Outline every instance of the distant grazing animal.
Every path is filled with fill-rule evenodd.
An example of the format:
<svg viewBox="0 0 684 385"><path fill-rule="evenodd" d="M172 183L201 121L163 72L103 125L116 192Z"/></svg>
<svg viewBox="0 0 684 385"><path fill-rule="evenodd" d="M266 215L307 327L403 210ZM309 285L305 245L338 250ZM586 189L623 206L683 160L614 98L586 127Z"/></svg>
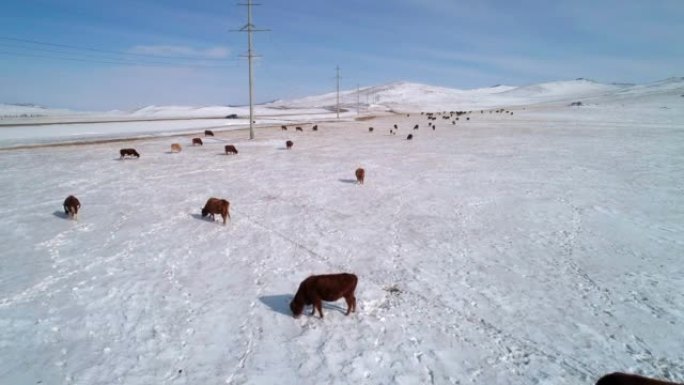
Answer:
<svg viewBox="0 0 684 385"><path fill-rule="evenodd" d="M286 131L287 130L287 126L283 125L281 125L281 130Z"/></svg>
<svg viewBox="0 0 684 385"><path fill-rule="evenodd" d="M296 131L302 131L303 133L303 129L301 127L297 126L296 129Z"/></svg>
<svg viewBox="0 0 684 385"><path fill-rule="evenodd" d="M347 310L346 315L356 311L356 303L355 290L357 285L358 279L356 275L348 273L343 273L339 274L319 275L310 276L302 281L293 299L290 304L290 308L295 318L299 316L307 305L313 305L311 316L315 315L316 310L318 310L320 317L323 318L322 307L322 301L335 301L343 297L347 304Z"/></svg>
<svg viewBox="0 0 684 385"><path fill-rule="evenodd" d="M434 125L432 126L433 132L436 128L436 125Z"/></svg>
<svg viewBox="0 0 684 385"><path fill-rule="evenodd" d="M204 132L205 136L214 136L214 135L213 131L209 130L205 130Z"/></svg>
<svg viewBox="0 0 684 385"><path fill-rule="evenodd" d="M238 154L238 151L234 145L225 145L224 150L225 148L225 153L226 155L231 154Z"/></svg>
<svg viewBox="0 0 684 385"><path fill-rule="evenodd" d="M182 147L181 146L181 145L177 143L173 143L172 145L171 143L171 152L181 152Z"/></svg>
<svg viewBox="0 0 684 385"><path fill-rule="evenodd" d="M313 131L317 131L318 129L318 125L314 125L312 128Z"/></svg>
<svg viewBox="0 0 684 385"><path fill-rule="evenodd" d="M373 132L374 128L373 127L369 127L368 130L369 132Z"/></svg>
<svg viewBox="0 0 684 385"><path fill-rule="evenodd" d="M362 184L364 184L365 174L365 170L362 168L358 168L355 170L355 174L357 181L357 183Z"/></svg>
<svg viewBox="0 0 684 385"><path fill-rule="evenodd" d="M596 383L596 385L682 385L681 383L677 383L653 379L645 377L639 375L623 373L619 372L615 372L610 374L605 375L599 379Z"/></svg>
<svg viewBox="0 0 684 385"><path fill-rule="evenodd" d="M410 117L410 114L407 114L407 117Z"/></svg>
<svg viewBox="0 0 684 385"><path fill-rule="evenodd" d="M469 121L470 119L470 117L465 118Z"/></svg>
<svg viewBox="0 0 684 385"><path fill-rule="evenodd" d="M193 137L192 142L193 147L194 145L198 145L202 146L203 144L202 140L200 139L202 138L194 138Z"/></svg>
<svg viewBox="0 0 684 385"><path fill-rule="evenodd" d="M287 140L289 141L286 141L286 147L287 149L291 149L293 146L293 142L291 140Z"/></svg>
<svg viewBox="0 0 684 385"><path fill-rule="evenodd" d="M419 125L417 124L412 128L415 130L419 129Z"/></svg>
<svg viewBox="0 0 684 385"><path fill-rule="evenodd" d="M212 221L215 221L214 214L219 214L222 216L224 226L226 223L226 218L230 219L229 208L230 203L226 200L212 197L213 198L209 198L204 207L201 211L203 217L210 216Z"/></svg>
<svg viewBox="0 0 684 385"><path fill-rule="evenodd" d="M390 130L390 134L393 135L394 133L394 132L391 128Z"/></svg>
<svg viewBox="0 0 684 385"><path fill-rule="evenodd" d="M122 159L126 156L134 156L137 158L141 157L140 156L140 155L135 149L131 148L125 148L120 150L120 159Z"/></svg>
<svg viewBox="0 0 684 385"><path fill-rule="evenodd" d="M65 200L63 204L65 214L74 219L77 220L77 217L78 211L80 207L80 203L78 199L72 195L69 195Z"/></svg>
<svg viewBox="0 0 684 385"><path fill-rule="evenodd" d="M398 128L397 124L394 124L394 127L393 125L394 129L398 129Z"/></svg>
<svg viewBox="0 0 684 385"><path fill-rule="evenodd" d="M409 134L406 139L408 140L412 140L413 139L413 135L411 134Z"/></svg>

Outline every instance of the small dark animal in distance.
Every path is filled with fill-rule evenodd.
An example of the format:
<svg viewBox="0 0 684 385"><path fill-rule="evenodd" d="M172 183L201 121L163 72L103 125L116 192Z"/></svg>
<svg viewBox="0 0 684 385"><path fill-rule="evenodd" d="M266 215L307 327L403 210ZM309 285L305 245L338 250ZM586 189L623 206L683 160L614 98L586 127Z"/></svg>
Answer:
<svg viewBox="0 0 684 385"><path fill-rule="evenodd" d="M226 155L231 154L238 154L238 151L234 145L232 145L228 144L230 145L225 145L224 149Z"/></svg>
<svg viewBox="0 0 684 385"><path fill-rule="evenodd" d="M287 130L287 126L283 125L281 125L281 130L286 131Z"/></svg>
<svg viewBox="0 0 684 385"><path fill-rule="evenodd" d="M364 184L365 176L365 170L362 168L358 168L355 170L355 174L357 181L358 184Z"/></svg>
<svg viewBox="0 0 684 385"><path fill-rule="evenodd" d="M314 125L312 128L312 131L318 131L318 125Z"/></svg>
<svg viewBox="0 0 684 385"><path fill-rule="evenodd" d="M224 226L226 223L226 218L230 219L229 208L230 204L228 200L211 197L207 201L205 205L201 211L203 217L209 215L212 221L215 221L214 214L219 214L222 216Z"/></svg>
<svg viewBox="0 0 684 385"><path fill-rule="evenodd" d="M602 376L596 383L596 385L682 385L682 383L677 383L654 379L633 374L629 374L620 372L615 372Z"/></svg>
<svg viewBox="0 0 684 385"><path fill-rule="evenodd" d="M238 117L238 115L236 114L230 114L226 116L226 119L237 119Z"/></svg>
<svg viewBox="0 0 684 385"><path fill-rule="evenodd" d="M198 145L202 146L203 144L203 140L202 142L201 138L194 138L193 137L192 142L193 147L194 145Z"/></svg>
<svg viewBox="0 0 684 385"><path fill-rule="evenodd" d="M80 207L80 203L78 199L74 196L73 195L69 195L65 200L63 204L64 210L66 215L70 218L77 220L77 217L78 211Z"/></svg>
<svg viewBox="0 0 684 385"><path fill-rule="evenodd" d="M368 132L373 132L374 128L373 127L369 127L368 130Z"/></svg>
<svg viewBox="0 0 684 385"><path fill-rule="evenodd" d="M205 136L214 136L214 135L213 131L209 130L205 130L204 133Z"/></svg>
<svg viewBox="0 0 684 385"><path fill-rule="evenodd" d="M293 142L291 140L287 140L289 141L286 141L286 147L287 149L291 149L293 146Z"/></svg>
<svg viewBox="0 0 684 385"><path fill-rule="evenodd" d="M413 139L413 135L411 134L409 134L406 139L408 140L412 140Z"/></svg>
<svg viewBox="0 0 684 385"><path fill-rule="evenodd" d="M417 124L412 128L415 130L419 129L419 125Z"/></svg>
<svg viewBox="0 0 684 385"><path fill-rule="evenodd" d="M120 149L120 159L122 159L127 156L133 156L139 159L140 155L135 149L131 148L123 148L125 149Z"/></svg>
<svg viewBox="0 0 684 385"><path fill-rule="evenodd" d="M394 127L393 125L394 129L398 129L398 128L397 124L394 124Z"/></svg>
<svg viewBox="0 0 684 385"><path fill-rule="evenodd" d="M297 126L296 129L296 131L302 131L303 133L303 131L302 127Z"/></svg>
<svg viewBox="0 0 684 385"><path fill-rule="evenodd" d="M347 304L347 310L346 315L356 311L356 303L355 290L357 285L358 279L356 275L348 273L342 273L338 274L318 275L310 276L302 281L293 299L290 304L290 308L295 318L299 316L307 305L313 305L313 309L311 315L315 315L317 309L321 318L323 318L322 307L322 301L335 301L343 297Z"/></svg>

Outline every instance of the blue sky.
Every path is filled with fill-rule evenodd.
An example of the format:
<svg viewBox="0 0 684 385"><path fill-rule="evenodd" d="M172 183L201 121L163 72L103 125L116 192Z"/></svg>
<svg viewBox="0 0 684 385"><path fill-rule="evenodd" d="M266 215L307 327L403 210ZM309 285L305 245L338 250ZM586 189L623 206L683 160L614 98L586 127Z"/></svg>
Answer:
<svg viewBox="0 0 684 385"><path fill-rule="evenodd" d="M583 77L605 82L645 83L684 74L684 0L583 0L561 1L535 0L403 0L287 1L263 0L254 10L254 25L272 31L255 34L255 50L262 56L255 65L255 91L257 101L300 97L335 90L335 65L340 65L343 89L402 80L463 89L485 87L497 84L518 85ZM103 110L118 108L129 109L153 104L212 105L243 104L247 102L247 61L239 56L246 52L246 34L230 32L245 25L246 10L235 1L197 0L102 1L98 0L5 0L0 7L0 103L28 102L55 107Z"/></svg>

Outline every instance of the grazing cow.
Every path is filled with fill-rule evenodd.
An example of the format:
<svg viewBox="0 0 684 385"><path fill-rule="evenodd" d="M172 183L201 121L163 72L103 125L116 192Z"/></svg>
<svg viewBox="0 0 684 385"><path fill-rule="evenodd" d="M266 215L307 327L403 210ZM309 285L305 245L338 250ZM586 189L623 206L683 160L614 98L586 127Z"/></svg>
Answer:
<svg viewBox="0 0 684 385"><path fill-rule="evenodd" d="M283 125L281 125L281 130L286 131L287 130L287 126Z"/></svg>
<svg viewBox="0 0 684 385"><path fill-rule="evenodd" d="M417 124L412 128L415 130L419 129L419 125Z"/></svg>
<svg viewBox="0 0 684 385"><path fill-rule="evenodd" d="M413 139L413 135L411 134L409 134L406 139L408 140L412 140Z"/></svg>
<svg viewBox="0 0 684 385"><path fill-rule="evenodd" d="M393 135L394 133L394 132L391 128L390 130L390 134Z"/></svg>
<svg viewBox="0 0 684 385"><path fill-rule="evenodd" d="M181 146L181 145L177 143L173 143L172 145L171 143L171 152L181 152L182 147Z"/></svg>
<svg viewBox="0 0 684 385"><path fill-rule="evenodd" d="M465 118L469 121L470 119L470 117Z"/></svg>
<svg viewBox="0 0 684 385"><path fill-rule="evenodd" d="M224 226L226 223L226 218L230 219L229 208L230 202L224 199L212 198L209 198L204 207L201 211L203 217L210 216L212 221L215 221L214 214L219 214L222 216Z"/></svg>
<svg viewBox="0 0 684 385"><path fill-rule="evenodd" d="M303 129L301 127L297 126L296 129L296 131L302 131L303 133Z"/></svg>
<svg viewBox="0 0 684 385"><path fill-rule="evenodd" d="M137 158L141 157L140 156L140 155L135 149L131 148L125 148L120 150L120 159L122 159L126 156L134 156Z"/></svg>
<svg viewBox="0 0 684 385"><path fill-rule="evenodd" d="M356 275L348 273L343 273L339 274L319 275L310 276L302 281L293 299L289 305L295 319L303 312L305 306L310 305L314 306L311 315L315 315L316 310L318 310L320 317L323 318L322 307L322 301L335 301L344 297L347 304L347 310L346 315L356 311L356 303L355 290L357 285L358 279Z"/></svg>
<svg viewBox="0 0 684 385"><path fill-rule="evenodd" d="M623 373L619 372L615 372L602 376L596 383L596 385L682 385L681 383L677 383L665 381L644 377L639 375Z"/></svg>
<svg viewBox="0 0 684 385"><path fill-rule="evenodd" d="M318 131L318 125L314 125L312 128L313 131Z"/></svg>
<svg viewBox="0 0 684 385"><path fill-rule="evenodd" d="M369 132L373 132L374 128L373 127L369 127L368 130Z"/></svg>
<svg viewBox="0 0 684 385"><path fill-rule="evenodd" d="M63 204L65 214L74 219L77 220L77 217L78 211L80 207L80 203L78 199L72 195L69 195L65 200Z"/></svg>
<svg viewBox="0 0 684 385"><path fill-rule="evenodd" d="M225 145L224 149L226 155L231 154L238 154L238 151L234 145Z"/></svg>
<svg viewBox="0 0 684 385"><path fill-rule="evenodd" d="M436 125L434 125L432 126L433 132L436 128Z"/></svg>
<svg viewBox="0 0 684 385"><path fill-rule="evenodd" d="M214 134L213 131L209 130L205 130L204 132L205 136L212 136L213 138Z"/></svg>
<svg viewBox="0 0 684 385"><path fill-rule="evenodd" d="M362 168L358 168L355 170L355 174L357 181L358 184L364 184L365 174L365 170Z"/></svg>
<svg viewBox="0 0 684 385"><path fill-rule="evenodd" d="M394 124L394 127L393 125L394 129L398 129L398 128L397 124Z"/></svg>
<svg viewBox="0 0 684 385"><path fill-rule="evenodd" d="M202 140L200 139L202 138L194 138L193 137L192 142L193 147L194 145L198 145L202 146L203 144Z"/></svg>
<svg viewBox="0 0 684 385"><path fill-rule="evenodd" d="M293 146L293 142L291 140L287 140L289 141L286 141L286 147L287 149L291 149Z"/></svg>

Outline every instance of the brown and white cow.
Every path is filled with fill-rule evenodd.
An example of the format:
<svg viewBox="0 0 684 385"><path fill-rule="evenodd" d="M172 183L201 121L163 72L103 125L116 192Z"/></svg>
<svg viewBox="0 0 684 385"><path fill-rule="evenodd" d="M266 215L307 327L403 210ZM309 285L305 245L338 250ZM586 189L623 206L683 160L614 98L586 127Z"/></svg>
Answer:
<svg viewBox="0 0 684 385"><path fill-rule="evenodd" d="M209 215L212 221L216 220L215 219L214 215L219 213L222 217L224 226L226 223L226 218L230 219L229 208L230 204L228 200L211 197L207 201L204 207L201 211L203 217Z"/></svg>
<svg viewBox="0 0 684 385"><path fill-rule="evenodd" d="M293 299L290 304L290 308L295 318L299 316L303 311L304 307L308 305L313 305L313 307L311 315L315 315L315 311L318 310L320 317L323 318L322 307L322 301L336 301L344 296L347 306L346 315L356 311L356 303L355 290L357 285L358 279L356 275L348 273L339 273L341 274L317 275L311 276L302 281Z"/></svg>
<svg viewBox="0 0 684 385"><path fill-rule="evenodd" d="M78 199L74 196L73 195L69 195L65 200L63 204L64 210L66 215L70 218L77 220L77 217L78 211L80 207L80 203Z"/></svg>
<svg viewBox="0 0 684 385"><path fill-rule="evenodd" d="M231 154L238 154L238 151L234 145L227 145L224 147L225 153L226 155Z"/></svg>
<svg viewBox="0 0 684 385"><path fill-rule="evenodd" d="M182 148L180 144L176 143L172 143L174 144L171 144L171 152L178 153L176 152L181 152Z"/></svg>

